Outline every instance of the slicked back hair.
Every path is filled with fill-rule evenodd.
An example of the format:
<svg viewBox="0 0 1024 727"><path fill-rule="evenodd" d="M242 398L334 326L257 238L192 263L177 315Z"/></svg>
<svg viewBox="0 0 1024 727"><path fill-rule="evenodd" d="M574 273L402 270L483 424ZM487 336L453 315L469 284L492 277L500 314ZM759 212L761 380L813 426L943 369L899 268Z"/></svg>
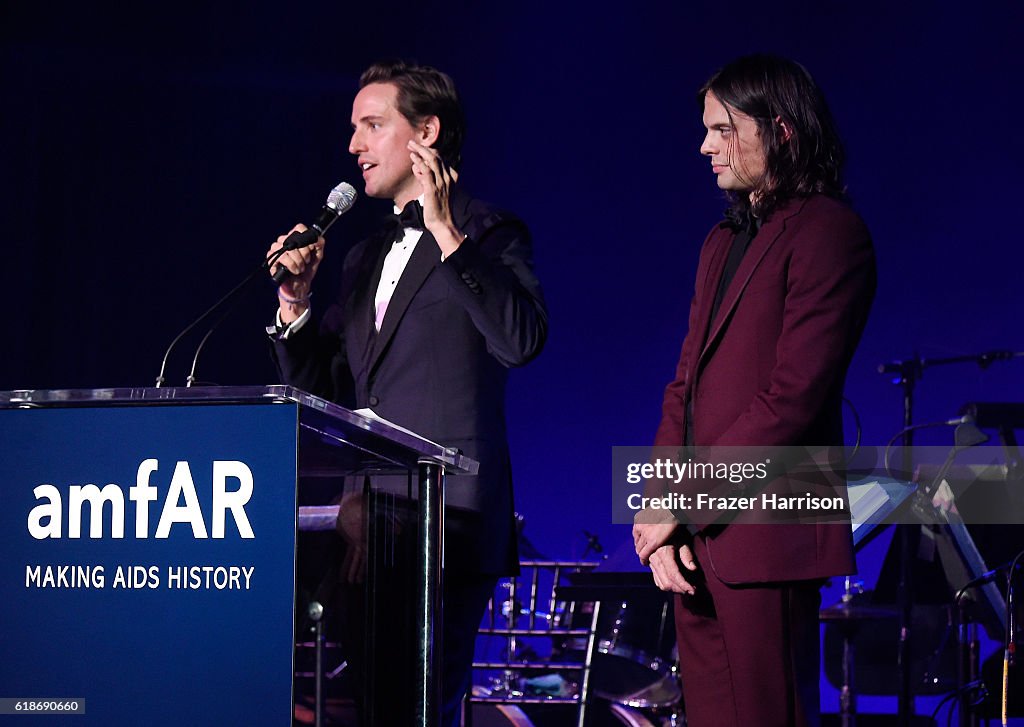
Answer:
<svg viewBox="0 0 1024 727"><path fill-rule="evenodd" d="M397 103L399 112L414 126L429 116L437 116L440 123L440 131L435 147L446 163L457 168L461 161L461 150L465 135L465 118L454 83L448 75L432 67L416 65L402 60L395 60L375 63L360 76L360 88L375 83L388 83L397 87Z"/></svg>
<svg viewBox="0 0 1024 727"><path fill-rule="evenodd" d="M792 198L818 193L841 198L845 193L841 174L845 155L833 118L821 91L807 70L799 63L773 55L751 55L737 59L717 71L701 88L698 99L703 109L706 93L712 93L724 105L731 119L733 110L738 110L756 122L765 157L765 175L755 182L753 209L748 193L728 193L731 205L726 214L731 221L741 225L751 211L763 220L781 204Z"/></svg>

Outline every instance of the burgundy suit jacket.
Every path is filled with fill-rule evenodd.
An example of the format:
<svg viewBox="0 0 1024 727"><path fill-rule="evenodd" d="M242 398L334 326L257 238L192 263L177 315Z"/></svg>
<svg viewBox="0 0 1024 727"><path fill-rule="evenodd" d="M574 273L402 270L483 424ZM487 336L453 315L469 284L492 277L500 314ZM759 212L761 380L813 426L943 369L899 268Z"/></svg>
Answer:
<svg viewBox="0 0 1024 727"><path fill-rule="evenodd" d="M701 252L688 327L675 377L665 390L662 419L654 443L660 446L679 446L689 427L696 446L785 446L842 444L842 395L847 369L862 332L875 291L875 261L869 233L862 220L845 203L820 195L791 200L768 217L751 243L725 293L714 321L710 319L713 302L735 233L725 222L710 231ZM854 572L851 530L844 524L736 524L706 531L710 563L718 577L727 582L742 583L811 579ZM685 415L691 402L692 421Z"/></svg>

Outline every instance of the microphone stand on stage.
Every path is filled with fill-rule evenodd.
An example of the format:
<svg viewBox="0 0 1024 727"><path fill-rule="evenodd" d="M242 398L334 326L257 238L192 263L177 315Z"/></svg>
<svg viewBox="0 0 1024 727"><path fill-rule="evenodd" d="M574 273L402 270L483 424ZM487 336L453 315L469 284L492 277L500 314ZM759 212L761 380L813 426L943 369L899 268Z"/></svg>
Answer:
<svg viewBox="0 0 1024 727"><path fill-rule="evenodd" d="M1009 360L1016 357L1024 357L1024 353L1003 350L970 355L935 359L923 359L916 354L912 359L879 364L878 372L882 374L896 374L893 383L901 387L903 394L904 413L903 424L903 477L909 480L913 470L913 418L914 388L927 368L958 363L976 363L984 370L995 361ZM897 595L900 624L897 659L899 679L898 711L900 727L909 727L914 710L910 668L910 640L912 597L911 568L911 525L900 525L897 530L900 550L900 562Z"/></svg>

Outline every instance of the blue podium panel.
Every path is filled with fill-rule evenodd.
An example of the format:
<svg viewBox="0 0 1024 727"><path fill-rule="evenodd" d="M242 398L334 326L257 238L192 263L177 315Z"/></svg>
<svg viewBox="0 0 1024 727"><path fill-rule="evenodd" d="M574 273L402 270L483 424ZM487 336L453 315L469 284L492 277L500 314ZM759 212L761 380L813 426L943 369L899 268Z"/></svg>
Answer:
<svg viewBox="0 0 1024 727"><path fill-rule="evenodd" d="M85 716L64 716L61 723L99 725L291 724L294 614L297 404L178 405L0 410L0 699L77 699L85 701Z"/></svg>

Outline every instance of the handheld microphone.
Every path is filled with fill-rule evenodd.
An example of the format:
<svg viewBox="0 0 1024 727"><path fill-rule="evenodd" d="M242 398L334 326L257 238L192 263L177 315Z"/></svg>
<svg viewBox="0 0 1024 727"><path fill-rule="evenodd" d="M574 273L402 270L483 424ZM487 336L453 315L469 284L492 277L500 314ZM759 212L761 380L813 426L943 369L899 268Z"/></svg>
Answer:
<svg viewBox="0 0 1024 727"><path fill-rule="evenodd" d="M332 190L322 210L315 220L311 229L301 233L295 232L286 239L285 244L290 246L276 252L266 259L241 282L178 334L166 349L155 384L155 388L161 388L165 382L164 374L170 354L178 342L188 333L218 310L222 310L231 301L237 302L239 293L246 288L249 283L264 274L284 251L311 244L332 225L340 215L348 211L354 203L357 195L356 191L349 183L342 182ZM225 310L224 314L207 333L200 343L193 360L192 371L189 376L188 386L194 381L195 368L199 353L212 332L229 311ZM273 278L279 283L285 279L289 273L285 267L279 267L275 272Z"/></svg>
<svg viewBox="0 0 1024 727"><path fill-rule="evenodd" d="M341 215L349 211L355 203L357 196L356 190L348 183L342 182L331 191L324 206L307 230L302 232L293 232L285 239L282 250L287 251L305 247L315 243ZM291 273L283 266L278 266L273 275L273 279L280 285Z"/></svg>

